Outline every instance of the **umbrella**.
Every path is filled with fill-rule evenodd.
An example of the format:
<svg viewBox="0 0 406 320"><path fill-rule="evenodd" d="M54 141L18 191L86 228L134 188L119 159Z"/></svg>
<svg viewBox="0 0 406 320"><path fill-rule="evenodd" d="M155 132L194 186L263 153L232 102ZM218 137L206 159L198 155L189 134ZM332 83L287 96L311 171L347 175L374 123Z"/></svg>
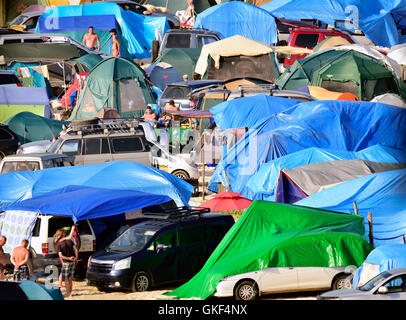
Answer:
<svg viewBox="0 0 406 320"><path fill-rule="evenodd" d="M200 205L202 207L210 208L210 210L215 211L222 211L239 210L248 208L253 201L240 196L242 196L242 194L229 191L225 191L214 195L212 199Z"/></svg>

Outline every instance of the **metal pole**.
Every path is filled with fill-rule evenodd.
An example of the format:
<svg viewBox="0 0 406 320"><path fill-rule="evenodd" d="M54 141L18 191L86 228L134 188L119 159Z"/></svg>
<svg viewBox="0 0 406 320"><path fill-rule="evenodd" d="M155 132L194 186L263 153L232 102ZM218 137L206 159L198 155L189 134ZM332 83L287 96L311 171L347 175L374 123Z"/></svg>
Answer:
<svg viewBox="0 0 406 320"><path fill-rule="evenodd" d="M368 212L368 216L369 230L369 237L370 243L373 247L374 245L373 230L372 213L370 212Z"/></svg>
<svg viewBox="0 0 406 320"><path fill-rule="evenodd" d="M205 198L205 168L204 153L204 149L205 143L204 138L205 136L203 132L202 137L202 139L204 143L203 144L203 148L201 150L201 154L203 167L202 174L203 175L202 180L202 199L204 202Z"/></svg>
<svg viewBox="0 0 406 320"><path fill-rule="evenodd" d="M358 215L358 210L357 205L355 201L353 201L354 210L354 214L357 215Z"/></svg>

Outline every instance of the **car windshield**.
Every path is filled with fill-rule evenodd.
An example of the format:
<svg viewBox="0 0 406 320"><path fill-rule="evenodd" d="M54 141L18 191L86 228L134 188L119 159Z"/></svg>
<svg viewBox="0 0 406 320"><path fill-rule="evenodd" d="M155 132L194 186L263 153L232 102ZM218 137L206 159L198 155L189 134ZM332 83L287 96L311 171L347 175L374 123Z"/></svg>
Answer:
<svg viewBox="0 0 406 320"><path fill-rule="evenodd" d="M58 139L51 144L47 150L48 153L55 153L58 146L60 145L61 139L58 138Z"/></svg>
<svg viewBox="0 0 406 320"><path fill-rule="evenodd" d="M24 20L25 19L28 17L24 15L19 15L21 16L17 16L10 24L11 25L20 25Z"/></svg>
<svg viewBox="0 0 406 320"><path fill-rule="evenodd" d="M5 161L3 165L3 167L1 173L17 172L22 171L33 171L40 170L40 165L38 161L19 161L15 160L17 161Z"/></svg>
<svg viewBox="0 0 406 320"><path fill-rule="evenodd" d="M388 272L382 272L373 278L363 285L358 288L359 290L364 291L369 291L372 289L379 283L383 280L391 276L392 275Z"/></svg>
<svg viewBox="0 0 406 320"><path fill-rule="evenodd" d="M121 251L125 252L130 251L138 251L145 247L145 246L154 235L157 231L154 231L133 227L128 229L124 232L117 238L108 246L106 251Z"/></svg>

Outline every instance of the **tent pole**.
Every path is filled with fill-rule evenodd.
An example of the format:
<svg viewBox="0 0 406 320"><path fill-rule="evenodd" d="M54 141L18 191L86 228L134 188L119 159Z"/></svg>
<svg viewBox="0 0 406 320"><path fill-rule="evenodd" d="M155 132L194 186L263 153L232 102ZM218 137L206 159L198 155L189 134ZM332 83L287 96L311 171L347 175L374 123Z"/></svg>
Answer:
<svg viewBox="0 0 406 320"><path fill-rule="evenodd" d="M203 148L201 150L202 163L203 167L202 174L203 175L202 180L202 199L204 202L205 198L205 170L204 153L204 145L206 144L203 144ZM202 133L202 139L204 139L204 133Z"/></svg>
<svg viewBox="0 0 406 320"><path fill-rule="evenodd" d="M369 237L370 243L373 247L374 245L373 230L372 213L370 212L368 212L368 216L369 232Z"/></svg>
<svg viewBox="0 0 406 320"><path fill-rule="evenodd" d="M229 167L227 167L227 191L229 191Z"/></svg>
<svg viewBox="0 0 406 320"><path fill-rule="evenodd" d="M357 206L356 201L353 201L354 210L354 214L357 215L358 215L358 210Z"/></svg>

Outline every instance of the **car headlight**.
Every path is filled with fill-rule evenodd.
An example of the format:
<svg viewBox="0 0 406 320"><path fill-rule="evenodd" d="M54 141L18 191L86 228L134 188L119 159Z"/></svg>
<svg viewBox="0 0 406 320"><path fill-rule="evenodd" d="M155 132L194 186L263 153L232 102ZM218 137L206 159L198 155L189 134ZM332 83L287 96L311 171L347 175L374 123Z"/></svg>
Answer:
<svg viewBox="0 0 406 320"><path fill-rule="evenodd" d="M131 257L128 257L128 258L120 260L120 261L114 263L113 266L113 270L118 270L129 269L131 264Z"/></svg>
<svg viewBox="0 0 406 320"><path fill-rule="evenodd" d="M92 258L90 257L89 257L87 265L87 268L90 269L90 266Z"/></svg>

